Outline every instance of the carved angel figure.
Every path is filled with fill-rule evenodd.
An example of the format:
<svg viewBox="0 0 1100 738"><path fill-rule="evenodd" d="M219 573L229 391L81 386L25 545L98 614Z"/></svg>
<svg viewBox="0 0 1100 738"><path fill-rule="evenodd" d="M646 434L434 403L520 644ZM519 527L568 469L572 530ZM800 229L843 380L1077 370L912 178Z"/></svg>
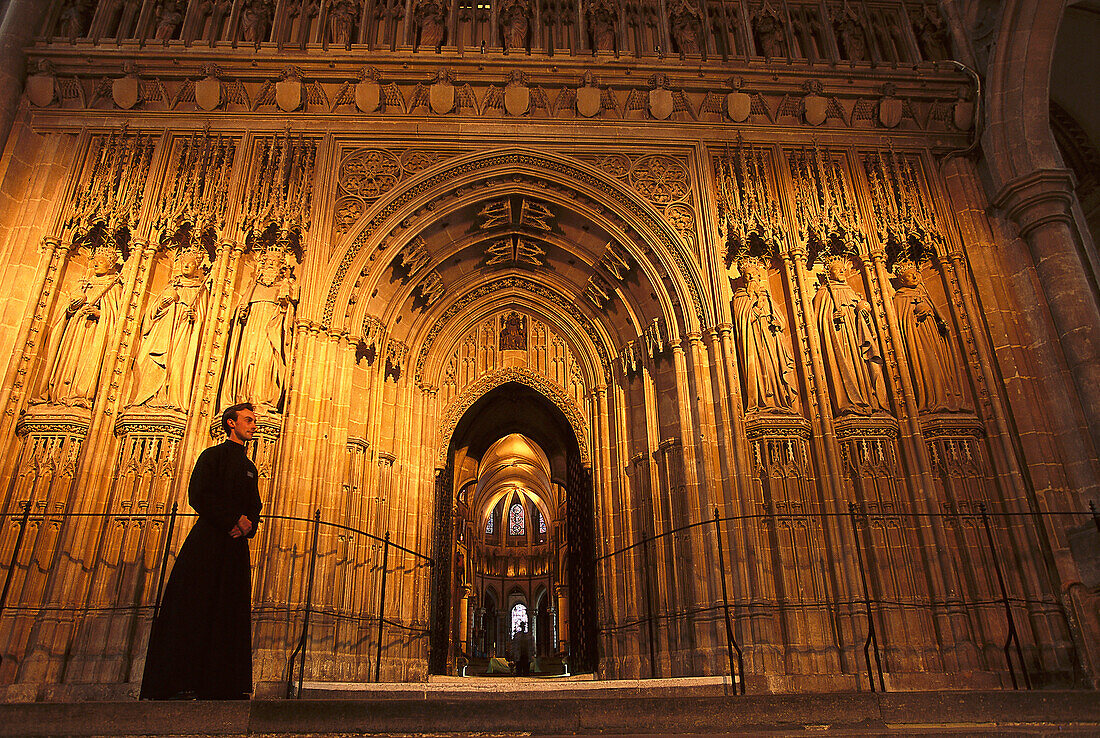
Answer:
<svg viewBox="0 0 1100 738"><path fill-rule="evenodd" d="M296 306L299 298L299 289L286 251L276 247L263 252L257 267L255 277L234 313L227 346L228 350L220 391L220 406L224 407L243 402L253 402L259 411L267 410L276 411L280 408L286 387L287 369Z"/></svg>
<svg viewBox="0 0 1100 738"><path fill-rule="evenodd" d="M504 51L521 51L525 49L529 30L529 24L528 19L530 11L527 0L504 0L499 11L499 16L503 37Z"/></svg>
<svg viewBox="0 0 1100 738"><path fill-rule="evenodd" d="M204 266L205 254L201 249L182 252L177 273L147 310L142 323L139 353L134 368L136 376L132 405L186 409L189 403L202 330L205 318L209 293Z"/></svg>
<svg viewBox="0 0 1100 738"><path fill-rule="evenodd" d="M879 350L878 338L873 324L870 304L848 284L850 265L847 258L839 257L830 260L813 302L817 328L826 366L831 374L835 412L837 416L852 414L868 415L886 409L887 403L882 366L883 360Z"/></svg>
<svg viewBox="0 0 1100 738"><path fill-rule="evenodd" d="M49 369L43 386L38 394L39 401L54 404L91 408L99 386L103 360L120 313L122 284L119 274L121 264L118 253L113 247L100 246L92 256L92 275L83 281L58 320L51 329L48 344Z"/></svg>
<svg viewBox="0 0 1100 738"><path fill-rule="evenodd" d="M613 51L615 46L616 26L618 22L618 9L614 0L589 0L585 5L585 11L594 50Z"/></svg>
<svg viewBox="0 0 1100 738"><path fill-rule="evenodd" d="M738 341L738 349L745 385L745 408L748 413L776 413L791 412L796 396L793 386L794 359L785 335L785 323L770 294L767 269L759 262L744 260L739 265L745 283L733 292L733 309Z"/></svg>
<svg viewBox="0 0 1100 738"><path fill-rule="evenodd" d="M912 262L899 266L896 271L900 286L894 297L894 306L898 317L899 329L908 359L911 377L919 413L958 412L966 409L954 355L947 341L949 333L947 324L934 305L924 285L922 276L918 268Z"/></svg>

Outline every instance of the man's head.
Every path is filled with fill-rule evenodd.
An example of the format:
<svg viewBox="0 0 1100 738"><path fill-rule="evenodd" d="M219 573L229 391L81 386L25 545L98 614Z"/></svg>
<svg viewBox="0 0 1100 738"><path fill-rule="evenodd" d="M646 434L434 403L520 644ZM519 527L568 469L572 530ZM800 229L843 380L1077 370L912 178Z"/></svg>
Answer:
<svg viewBox="0 0 1100 738"><path fill-rule="evenodd" d="M221 416L222 428L231 440L243 444L251 441L256 429L257 424L254 406L250 403L241 403L227 408L223 412Z"/></svg>

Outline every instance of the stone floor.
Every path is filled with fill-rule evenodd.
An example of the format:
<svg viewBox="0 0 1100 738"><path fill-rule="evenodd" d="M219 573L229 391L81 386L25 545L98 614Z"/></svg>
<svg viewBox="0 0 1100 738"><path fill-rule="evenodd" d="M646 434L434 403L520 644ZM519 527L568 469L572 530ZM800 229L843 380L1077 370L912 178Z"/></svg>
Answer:
<svg viewBox="0 0 1100 738"><path fill-rule="evenodd" d="M611 683L577 679L541 684L539 680L492 680L492 685L474 681L438 681L415 685L341 685L343 689L308 690L303 700L260 700L232 703L188 702L113 702L0 704L0 736L244 736L270 738L297 736L467 736L480 738L524 736L626 735L649 736L695 735L834 736L900 735L938 736L981 735L1035 736L1100 735L1100 693L1084 691L854 693L734 696L722 680L653 680ZM344 694L336 700L328 696L336 690Z"/></svg>

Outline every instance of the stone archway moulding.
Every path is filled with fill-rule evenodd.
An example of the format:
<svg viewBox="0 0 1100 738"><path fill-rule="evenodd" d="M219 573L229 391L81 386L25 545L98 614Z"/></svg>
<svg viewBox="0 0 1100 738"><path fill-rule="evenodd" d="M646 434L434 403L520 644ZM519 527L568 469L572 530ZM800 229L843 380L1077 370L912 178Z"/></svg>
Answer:
<svg viewBox="0 0 1100 738"><path fill-rule="evenodd" d="M581 461L584 466L591 468L591 459L588 446L586 422L580 409L561 389L544 377L530 370L521 368L508 368L487 374L477 380L466 389L445 410L440 433L440 450L437 459L437 467L442 468L446 465L449 446L454 432L461 418L470 407L491 390L510 382L520 383L536 391L545 397L564 414L576 437Z"/></svg>
<svg viewBox="0 0 1100 738"><path fill-rule="evenodd" d="M322 324L330 326L335 312L337 297L355 260L372 241L376 240L381 229L388 220L408 208L426 193L445 190L454 179L480 171L519 166L533 175L548 176L557 175L600 192L602 204L643 225L659 242L687 291L697 322L707 324L701 294L701 276L691 266L686 248L676 233L639 198L586 164L550 153L512 150L479 153L459 160L450 160L436 170L427 172L424 179L412 181L408 187L391 194L389 201L368 219L347 247L328 282L329 287L325 303Z"/></svg>

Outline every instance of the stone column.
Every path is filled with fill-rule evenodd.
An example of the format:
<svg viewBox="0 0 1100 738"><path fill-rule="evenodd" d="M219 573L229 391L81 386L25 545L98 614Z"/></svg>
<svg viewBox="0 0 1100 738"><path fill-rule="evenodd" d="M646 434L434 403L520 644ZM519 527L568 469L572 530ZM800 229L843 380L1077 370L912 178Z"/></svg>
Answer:
<svg viewBox="0 0 1100 738"><path fill-rule="evenodd" d="M1069 369L1077 389L1081 406L1095 447L1100 448L1100 310L1088 273L1088 265L1082 260L1079 239L1071 208L1075 197L1073 175L1066 169L1041 169L1011 181L1002 187L993 204L1004 211L1019 227L1020 236L1027 245Z"/></svg>
<svg viewBox="0 0 1100 738"><path fill-rule="evenodd" d="M568 585L558 585L554 590L558 600L558 605L557 609L558 617L557 625L559 645L569 643L569 633L568 614L569 610L568 593Z"/></svg>
<svg viewBox="0 0 1100 738"><path fill-rule="evenodd" d="M470 627L469 626L469 598L472 591L468 585L463 585L461 589L461 598L459 606L458 618L459 630L458 634L460 647L460 651L468 656L469 652L468 643Z"/></svg>
<svg viewBox="0 0 1100 738"><path fill-rule="evenodd" d="M42 21L42 15L50 4L39 0L11 0L0 22L0 150L6 142L23 92L26 65L24 50L31 42Z"/></svg>

